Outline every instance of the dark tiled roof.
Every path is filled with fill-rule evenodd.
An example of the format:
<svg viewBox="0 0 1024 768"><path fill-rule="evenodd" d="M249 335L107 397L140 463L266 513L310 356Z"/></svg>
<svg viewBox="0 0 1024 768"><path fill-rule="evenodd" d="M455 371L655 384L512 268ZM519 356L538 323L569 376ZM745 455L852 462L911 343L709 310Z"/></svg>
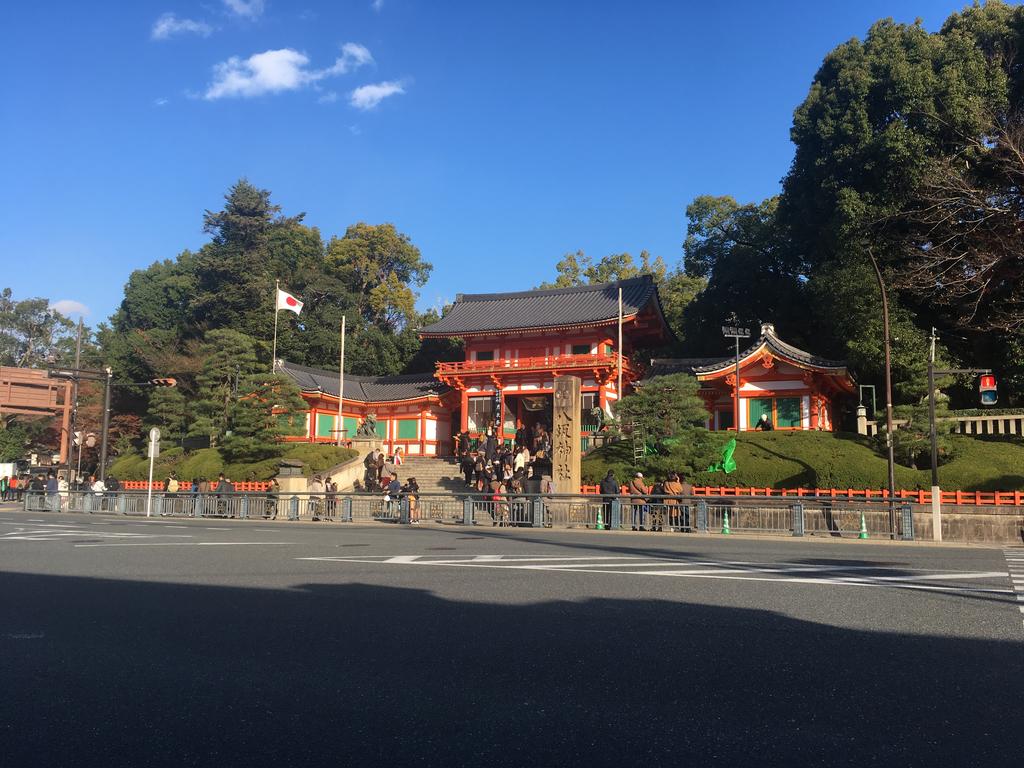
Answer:
<svg viewBox="0 0 1024 768"><path fill-rule="evenodd" d="M509 330L523 330L614 321L618 318L618 289L621 285L623 296L623 313L626 317L639 313L652 301L658 302L657 289L650 274L612 283L510 293L470 294L457 296L455 303L440 321L420 329L421 336L453 336ZM656 310L661 314L659 302Z"/></svg>
<svg viewBox="0 0 1024 768"><path fill-rule="evenodd" d="M431 372L398 376L360 376L347 373L344 380L345 400L361 402L393 402L446 393L449 388L435 379ZM284 361L278 370L292 378L303 392L320 392L334 397L338 395L338 372L301 366Z"/></svg>
<svg viewBox="0 0 1024 768"><path fill-rule="evenodd" d="M683 373L693 374L698 370L705 367L718 365L724 362L729 362L735 358L693 358L671 359L652 359L646 378Z"/></svg>
<svg viewBox="0 0 1024 768"><path fill-rule="evenodd" d="M762 325L760 338L752 345L740 353L741 360L755 353L763 346L777 356L813 367L833 370L837 373L846 373L846 362L828 359L814 355L791 345L778 338L772 325L767 323ZM720 371L734 365L735 356L723 356L718 358L660 359L652 360L648 378L675 373L701 374Z"/></svg>

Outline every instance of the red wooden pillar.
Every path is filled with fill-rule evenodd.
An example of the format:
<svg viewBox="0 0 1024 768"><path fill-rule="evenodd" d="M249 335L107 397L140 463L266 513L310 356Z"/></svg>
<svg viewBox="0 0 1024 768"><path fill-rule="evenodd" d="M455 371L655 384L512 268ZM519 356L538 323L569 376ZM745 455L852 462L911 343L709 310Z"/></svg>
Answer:
<svg viewBox="0 0 1024 768"><path fill-rule="evenodd" d="M466 388L461 389L461 396L460 419L459 430L460 434L468 429L468 392Z"/></svg>

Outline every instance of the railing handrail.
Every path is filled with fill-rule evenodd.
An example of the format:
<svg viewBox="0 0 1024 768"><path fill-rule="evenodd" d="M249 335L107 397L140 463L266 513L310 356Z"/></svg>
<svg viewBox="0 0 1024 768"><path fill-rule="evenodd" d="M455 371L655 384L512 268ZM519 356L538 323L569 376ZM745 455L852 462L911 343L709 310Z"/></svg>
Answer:
<svg viewBox="0 0 1024 768"><path fill-rule="evenodd" d="M858 501L873 503L883 503L889 500L888 489L833 489L813 488L778 489L767 487L695 486L691 495L695 498L763 498ZM1024 491L951 491L941 491L941 504L953 506L1024 506ZM897 490L894 500L926 505L931 503L931 490ZM266 494L271 488L270 482L248 481L232 483L235 493ZM121 481L121 491L147 493L148 481ZM601 496L598 485L582 485L579 494L533 494L547 496ZM620 496L642 496L655 497L652 493L642 494L630 490L628 486L620 486ZM195 494L191 483L180 483L178 494ZM453 495L462 497L472 493L462 491L452 494L425 491L421 494L442 496ZM162 481L153 481L153 492L166 493L166 484ZM334 495L353 495L362 497L377 494L377 492L339 492ZM218 483L211 483L210 493L222 493L217 490ZM88 488L68 492L97 493ZM665 498L684 498L680 496L666 495ZM314 492L307 490L296 493L309 494ZM485 491L475 495L488 495Z"/></svg>
<svg viewBox="0 0 1024 768"><path fill-rule="evenodd" d="M445 362L438 362L435 369L438 374L451 374L522 368L562 367L583 368L595 365L603 367L618 365L618 356L604 353L577 355L568 354L536 356L512 358L500 358L493 360L472 360ZM630 369L630 364L628 358L623 358L623 369Z"/></svg>

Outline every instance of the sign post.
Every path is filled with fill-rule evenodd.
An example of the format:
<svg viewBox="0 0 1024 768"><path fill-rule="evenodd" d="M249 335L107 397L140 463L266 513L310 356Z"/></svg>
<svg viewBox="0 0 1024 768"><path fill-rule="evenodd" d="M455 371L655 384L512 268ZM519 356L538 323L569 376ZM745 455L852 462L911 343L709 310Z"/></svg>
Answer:
<svg viewBox="0 0 1024 768"><path fill-rule="evenodd" d="M153 475L155 458L159 456L159 443L161 434L158 427L153 427L149 434L150 440L148 448L149 466L149 470L147 491L146 514L147 518L151 516L152 492Z"/></svg>
<svg viewBox="0 0 1024 768"><path fill-rule="evenodd" d="M741 431L740 401L740 339L751 337L749 328L741 327L734 325L721 327L724 337L735 339L735 363L734 406L733 427L737 434ZM735 323L735 314L731 320Z"/></svg>

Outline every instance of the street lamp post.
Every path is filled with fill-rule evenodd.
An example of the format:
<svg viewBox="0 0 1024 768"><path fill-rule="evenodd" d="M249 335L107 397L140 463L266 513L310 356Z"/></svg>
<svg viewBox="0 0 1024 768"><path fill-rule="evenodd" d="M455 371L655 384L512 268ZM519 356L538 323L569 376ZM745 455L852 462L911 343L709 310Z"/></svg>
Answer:
<svg viewBox="0 0 1024 768"><path fill-rule="evenodd" d="M886 402L886 436L888 479L888 497L890 532L890 538L896 538L895 501L895 471L893 429L893 410L889 311L886 286L878 263L869 247L868 254L875 273L880 292L882 304Z"/></svg>
<svg viewBox="0 0 1024 768"><path fill-rule="evenodd" d="M734 396L734 428L737 434L740 430L740 338L750 338L750 329L733 325L722 326L722 330L724 337L735 339L735 373ZM731 319L731 322L736 323L736 318L734 314Z"/></svg>

